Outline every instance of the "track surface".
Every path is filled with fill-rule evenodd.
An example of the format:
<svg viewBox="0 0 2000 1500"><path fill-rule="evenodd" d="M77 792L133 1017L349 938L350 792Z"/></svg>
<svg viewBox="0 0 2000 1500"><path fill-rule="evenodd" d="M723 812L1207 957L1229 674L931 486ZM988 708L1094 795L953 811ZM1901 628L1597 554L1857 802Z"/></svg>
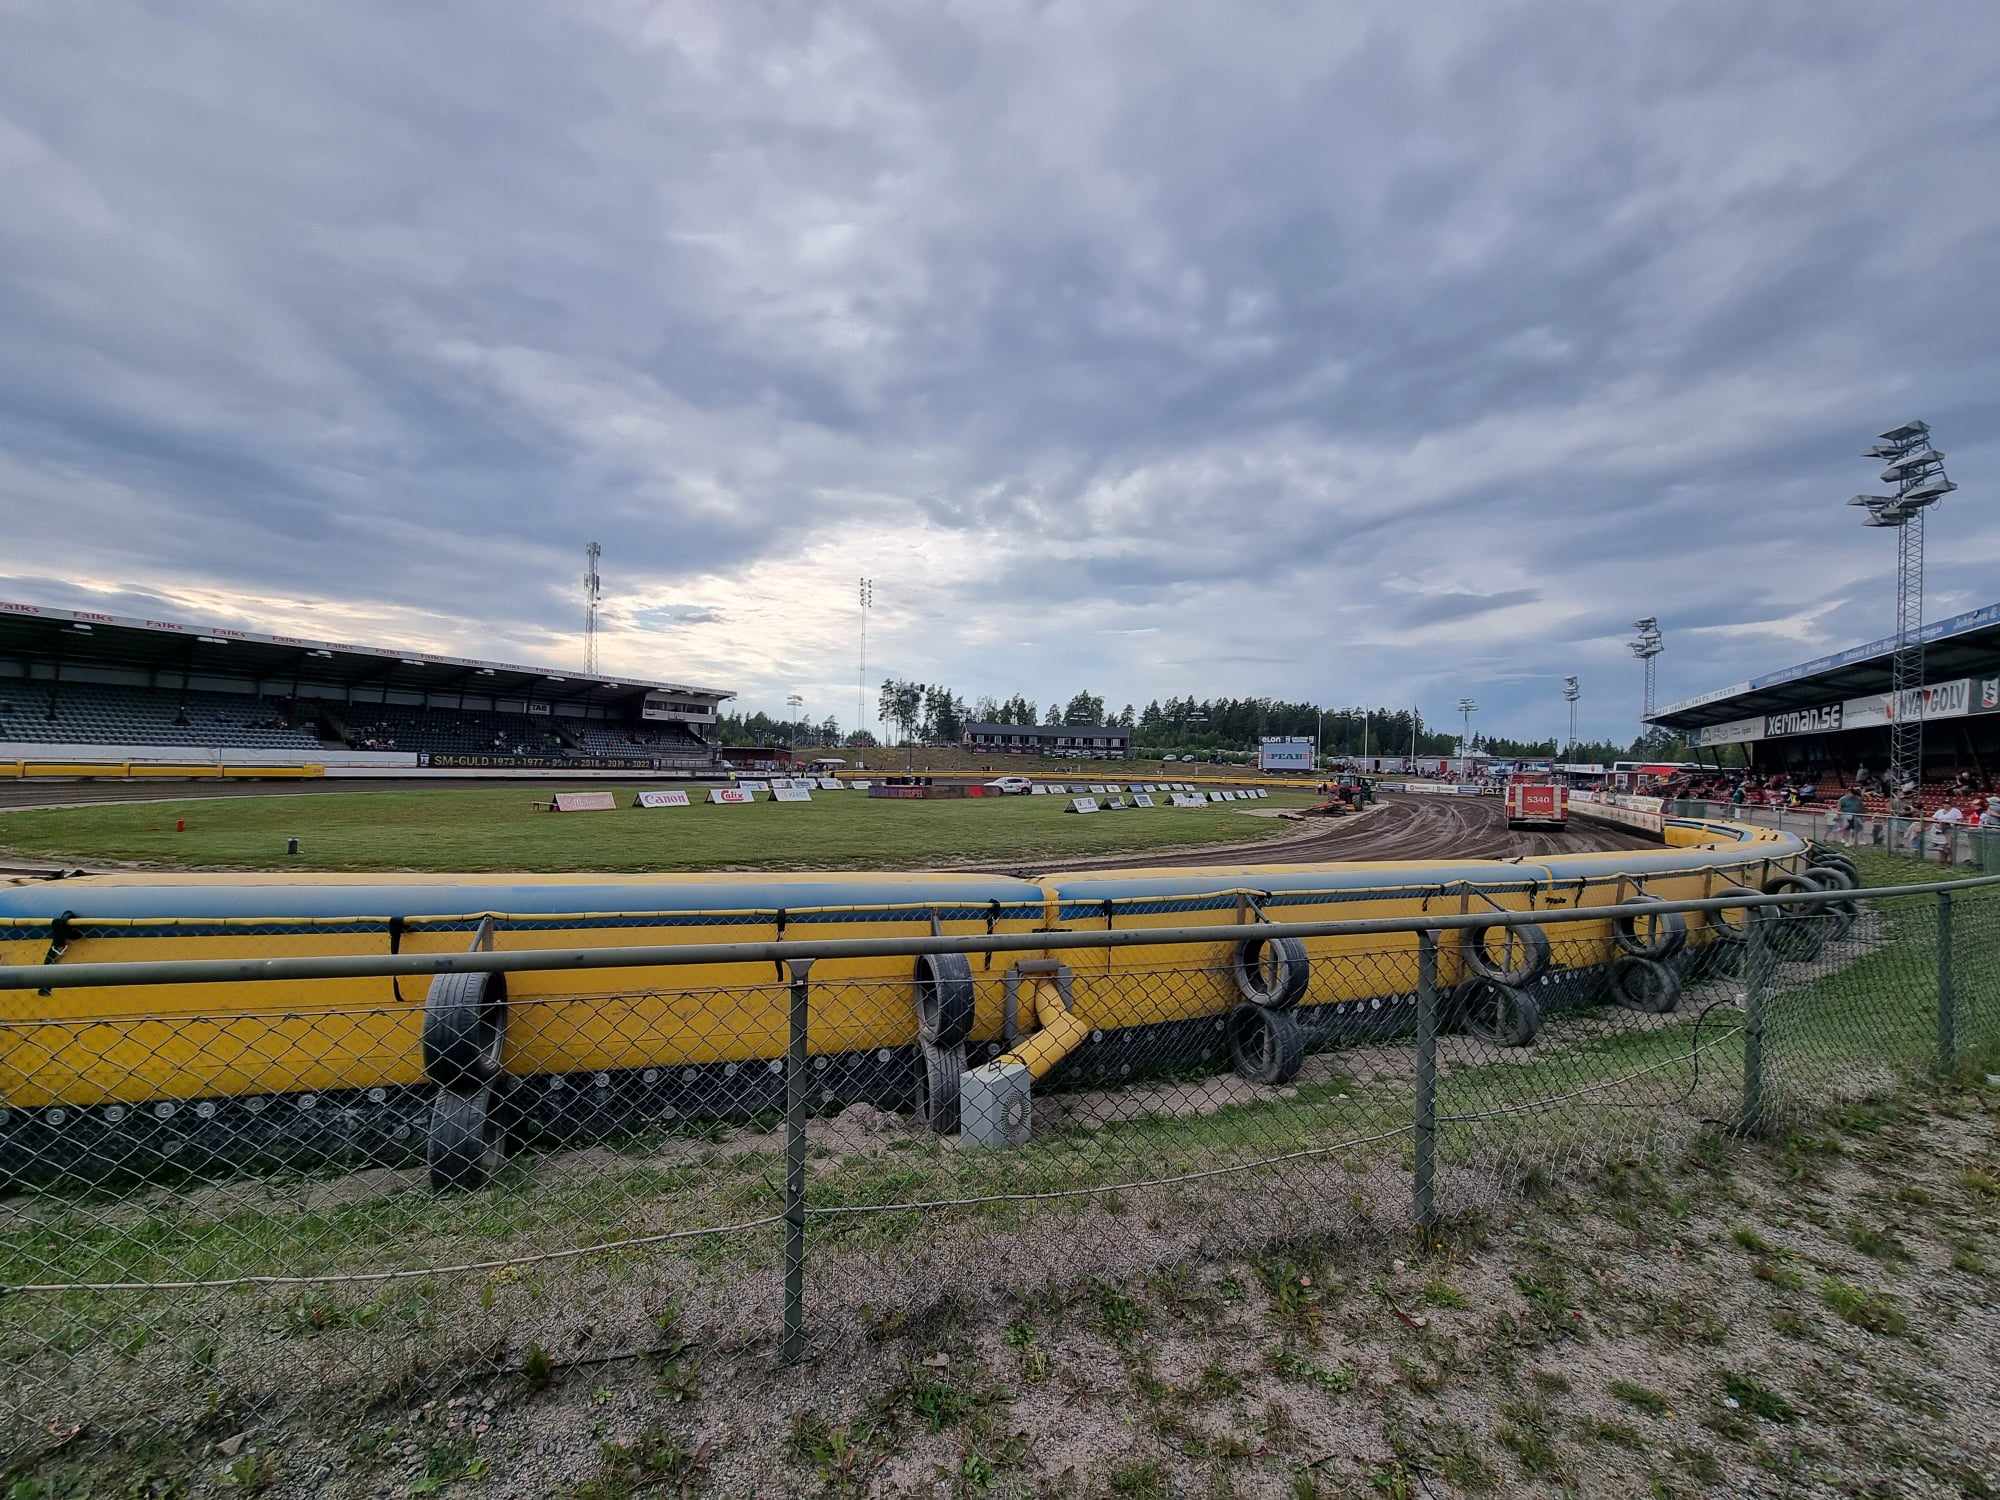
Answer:
<svg viewBox="0 0 2000 1500"><path fill-rule="evenodd" d="M1040 872L1135 868L1154 865L1203 866L1423 859L1535 857L1548 854L1661 847L1658 842L1635 832L1578 820L1561 832L1509 830L1499 798L1388 795L1378 809L1351 820L1330 820L1322 833L1265 846L1232 846L1174 854L1123 855L1039 865Z"/></svg>

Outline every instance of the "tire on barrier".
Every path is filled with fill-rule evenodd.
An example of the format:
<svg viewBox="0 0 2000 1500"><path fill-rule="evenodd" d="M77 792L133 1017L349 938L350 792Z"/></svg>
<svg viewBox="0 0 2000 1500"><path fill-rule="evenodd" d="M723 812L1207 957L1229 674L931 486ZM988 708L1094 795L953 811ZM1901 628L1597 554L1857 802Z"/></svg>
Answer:
<svg viewBox="0 0 2000 1500"><path fill-rule="evenodd" d="M465 1091L440 1086L433 1099L426 1144L426 1157L431 1187L439 1191L476 1189L485 1185L498 1167L502 1154L502 1132L493 1106L497 1092L488 1085Z"/></svg>
<svg viewBox="0 0 2000 1500"><path fill-rule="evenodd" d="M1529 984L1546 970L1550 961L1550 939L1540 926L1522 925L1498 929L1504 933L1503 946L1512 961L1496 961L1486 947L1486 937L1497 929L1493 926L1470 927L1462 930L1460 941L1461 956L1468 969L1480 978L1516 989Z"/></svg>
<svg viewBox="0 0 2000 1500"><path fill-rule="evenodd" d="M1530 1045L1538 1034L1541 1022L1540 1008L1532 995L1524 990L1483 976L1463 980L1450 997L1450 1015L1453 1028L1497 1046L1518 1047Z"/></svg>
<svg viewBox="0 0 2000 1500"><path fill-rule="evenodd" d="M1270 1006L1246 1000L1233 1008L1228 1023L1232 1066L1237 1075L1253 1083L1283 1086L1297 1075L1305 1057L1305 1035L1293 1016Z"/></svg>
<svg viewBox="0 0 2000 1500"><path fill-rule="evenodd" d="M1680 1001L1681 985L1679 978L1665 963L1649 957L1627 954L1613 961L1611 977L1611 988L1614 1002L1623 1008L1645 1014L1666 1014L1676 1009Z"/></svg>
<svg viewBox="0 0 2000 1500"><path fill-rule="evenodd" d="M1772 908L1779 914L1767 940L1781 959L1796 962L1810 962L1819 955L1827 939L1827 917L1821 914L1820 903L1802 904L1795 911L1788 902ZM1800 874L1781 873L1764 882L1764 893L1772 895L1817 893L1821 888L1818 882Z"/></svg>
<svg viewBox="0 0 2000 1500"><path fill-rule="evenodd" d="M1686 944L1688 923L1680 912L1665 912L1646 916L1625 916L1614 919L1613 936L1616 945L1625 955L1664 962L1676 956ZM1631 898L1632 904L1661 904L1656 897L1641 895ZM1641 936L1640 926L1643 922L1651 928L1649 935Z"/></svg>
<svg viewBox="0 0 2000 1500"><path fill-rule="evenodd" d="M1827 939L1833 942L1845 938L1855 925L1860 910L1858 901L1850 898L1824 903L1823 909L1831 914L1826 920ZM1822 889L1852 891L1857 887L1858 881L1839 865L1812 865L1805 870L1804 875L1819 884Z"/></svg>
<svg viewBox="0 0 2000 1500"><path fill-rule="evenodd" d="M1760 906L1744 906L1732 912L1725 910L1708 912L1708 925L1718 942L1739 946L1748 942L1753 925L1772 922L1771 908ZM1760 893L1741 885L1730 885L1714 892L1714 899L1725 899L1733 896L1754 897ZM1729 920L1733 915L1737 920Z"/></svg>
<svg viewBox="0 0 2000 1500"><path fill-rule="evenodd" d="M440 975L432 980L425 1000L421 1034L422 1064L426 1077L441 1088L469 1092L499 1077L506 1026L506 977L499 973L460 972Z"/></svg>
<svg viewBox="0 0 2000 1500"><path fill-rule="evenodd" d="M1852 887L1858 887L1860 883L1858 867L1850 855L1837 846L1814 843L1808 846L1808 857L1812 865L1827 865L1843 870L1848 876Z"/></svg>
<svg viewBox="0 0 2000 1500"><path fill-rule="evenodd" d="M974 1025L975 997L971 968L966 957L960 953L925 954L916 958L914 974L915 1005L919 1039L942 1048L962 1047Z"/></svg>
<svg viewBox="0 0 2000 1500"><path fill-rule="evenodd" d="M963 1041L946 1047L920 1039L916 1084L916 1116L924 1128L937 1135L954 1135L959 1131L961 1076L966 1069L966 1050Z"/></svg>
<svg viewBox="0 0 2000 1500"><path fill-rule="evenodd" d="M1246 1002L1275 1009L1290 1009L1305 995L1310 981L1310 960L1303 943L1296 937L1281 937L1273 939L1255 938L1240 942L1234 950L1232 965L1236 986Z"/></svg>

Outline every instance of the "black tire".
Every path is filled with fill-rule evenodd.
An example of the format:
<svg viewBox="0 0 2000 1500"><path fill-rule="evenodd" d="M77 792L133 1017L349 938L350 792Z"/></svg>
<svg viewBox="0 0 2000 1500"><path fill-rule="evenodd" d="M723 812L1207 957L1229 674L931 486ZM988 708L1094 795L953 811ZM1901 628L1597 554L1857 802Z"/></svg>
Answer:
<svg viewBox="0 0 2000 1500"><path fill-rule="evenodd" d="M1294 1018L1278 1009L1248 1001L1235 1006L1229 1019L1230 1054L1235 1073L1248 1081L1268 1085L1288 1084L1298 1073L1305 1056L1305 1035Z"/></svg>
<svg viewBox="0 0 2000 1500"><path fill-rule="evenodd" d="M1850 888L1857 888L1860 883L1858 867L1851 856L1836 846L1814 844L1809 846L1809 858L1814 865L1825 865L1843 870L1849 877Z"/></svg>
<svg viewBox="0 0 2000 1500"><path fill-rule="evenodd" d="M506 987L503 973L466 973L441 974L432 981L425 1001L421 1037L423 1067L426 1077L441 1088L468 1092L479 1089L500 1075L506 1020Z"/></svg>
<svg viewBox="0 0 2000 1500"><path fill-rule="evenodd" d="M1741 919L1735 922L1729 920L1731 912L1727 910L1708 912L1708 924L1717 941L1736 946L1747 944L1753 924L1768 923L1774 920L1771 907L1746 906L1734 909L1734 914ZM1714 899L1726 899L1730 897L1751 897L1760 893L1740 885L1732 885L1714 892Z"/></svg>
<svg viewBox="0 0 2000 1500"><path fill-rule="evenodd" d="M1234 952L1232 966L1237 989L1246 1002L1275 1009L1290 1009L1305 995L1310 982L1310 960L1303 943L1293 936L1271 939L1250 939L1238 944Z"/></svg>
<svg viewBox="0 0 2000 1500"><path fill-rule="evenodd" d="M1822 903L1782 903L1773 908L1779 915L1767 939L1774 952L1782 959L1795 962L1811 962L1824 948L1835 913L1823 910ZM1818 882L1802 874L1779 873L1765 882L1764 892L1772 895L1817 893L1821 888Z"/></svg>
<svg viewBox="0 0 2000 1500"><path fill-rule="evenodd" d="M1625 916L1614 919L1614 942L1625 955L1664 962L1678 954L1686 944L1687 924L1684 916L1676 911L1644 916ZM1660 904L1657 898L1641 895L1631 898L1631 904ZM1650 929L1642 937L1641 923Z"/></svg>
<svg viewBox="0 0 2000 1500"><path fill-rule="evenodd" d="M427 1136L426 1153L430 1184L437 1191L474 1190L488 1183L503 1154L502 1131L492 1105L493 1091L486 1088L464 1091L439 1087L434 1097Z"/></svg>
<svg viewBox="0 0 2000 1500"><path fill-rule="evenodd" d="M1627 954L1615 959L1612 966L1611 989L1615 1003L1626 1009L1645 1014L1666 1014L1678 1008L1681 992L1680 980L1673 970L1653 958Z"/></svg>
<svg viewBox="0 0 2000 1500"><path fill-rule="evenodd" d="M1858 901L1851 897L1827 903L1826 929L1828 941L1837 941L1845 938L1855 925L1860 909ZM1822 864L1809 867L1805 873L1806 877L1816 881L1823 889L1853 891L1859 882L1839 865Z"/></svg>
<svg viewBox="0 0 2000 1500"><path fill-rule="evenodd" d="M1550 961L1550 940L1540 926L1523 925L1503 928L1485 926L1462 929L1460 941L1461 956L1468 970L1476 976L1508 987L1519 988L1531 983L1547 969ZM1509 956L1505 961L1495 961L1486 947L1487 936L1497 930L1502 934L1502 943Z"/></svg>
<svg viewBox="0 0 2000 1500"><path fill-rule="evenodd" d="M919 1039L942 1048L960 1047L966 1041L974 1025L975 995L970 963L962 953L921 954L915 961L914 986Z"/></svg>
<svg viewBox="0 0 2000 1500"><path fill-rule="evenodd" d="M1539 1006L1529 992L1488 978L1478 977L1463 981L1452 995L1451 1012L1454 1027L1469 1035L1497 1046L1529 1046L1538 1034L1541 1021Z"/></svg>
<svg viewBox="0 0 2000 1500"><path fill-rule="evenodd" d="M919 1040L915 1111L919 1124L936 1135L958 1134L960 1123L961 1076L966 1069L966 1050L962 1042L949 1047Z"/></svg>

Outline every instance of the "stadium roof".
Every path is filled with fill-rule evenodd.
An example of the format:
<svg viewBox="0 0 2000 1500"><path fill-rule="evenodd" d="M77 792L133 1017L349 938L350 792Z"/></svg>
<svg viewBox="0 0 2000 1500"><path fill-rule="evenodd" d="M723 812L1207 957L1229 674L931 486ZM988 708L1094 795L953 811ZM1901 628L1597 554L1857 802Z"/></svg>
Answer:
<svg viewBox="0 0 2000 1500"><path fill-rule="evenodd" d="M1886 637L1657 708L1649 721L1677 731L1695 728L1890 690L1895 639ZM1990 670L2000 658L2000 604L1992 604L1924 626L1926 680L1940 683Z"/></svg>
<svg viewBox="0 0 2000 1500"><path fill-rule="evenodd" d="M731 690L625 676L563 671L396 648L359 645L0 601L0 656L59 658L63 663L104 668L186 671L215 677L280 682L378 686L394 690L531 696L542 701L610 701L648 692L667 691L720 700L736 696Z"/></svg>

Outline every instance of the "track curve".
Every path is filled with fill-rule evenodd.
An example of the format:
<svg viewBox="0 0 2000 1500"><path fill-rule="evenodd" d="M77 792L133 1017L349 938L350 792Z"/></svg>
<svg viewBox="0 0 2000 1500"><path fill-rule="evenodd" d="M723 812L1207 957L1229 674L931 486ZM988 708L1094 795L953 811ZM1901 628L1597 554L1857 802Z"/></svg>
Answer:
<svg viewBox="0 0 2000 1500"><path fill-rule="evenodd" d="M1563 830L1519 831L1508 829L1503 806L1497 798L1425 796L1408 797L1385 794L1378 809L1351 820L1332 820L1322 834L1265 845L1236 845L1170 854L1131 854L1037 864L1036 869L1048 873L1101 869L1126 869L1168 864L1178 867L1422 859L1538 857L1551 854L1659 847L1659 841L1622 828L1578 822Z"/></svg>

